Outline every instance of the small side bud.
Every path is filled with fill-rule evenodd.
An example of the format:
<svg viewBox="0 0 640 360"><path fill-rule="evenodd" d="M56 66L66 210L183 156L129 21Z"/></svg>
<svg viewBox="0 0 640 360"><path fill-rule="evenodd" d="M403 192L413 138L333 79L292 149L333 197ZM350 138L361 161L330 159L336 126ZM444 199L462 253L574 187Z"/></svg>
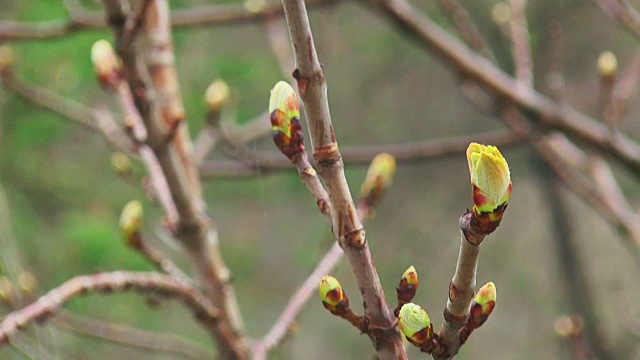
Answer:
<svg viewBox="0 0 640 360"><path fill-rule="evenodd" d="M421 307L413 303L406 303L401 309L399 315L398 324L401 331L406 337L409 342L416 346L421 347L425 345L433 337L434 333L432 324L430 323L430 319L426 311Z"/></svg>
<svg viewBox="0 0 640 360"><path fill-rule="evenodd" d="M129 245L133 247L139 246L140 242L140 233L143 222L143 209L141 203L134 199L126 204L122 211L120 219L120 230L123 236Z"/></svg>
<svg viewBox="0 0 640 360"><path fill-rule="evenodd" d="M260 13L266 6L266 1L264 0L245 0L243 3L243 7L249 12L255 14Z"/></svg>
<svg viewBox="0 0 640 360"><path fill-rule="evenodd" d="M27 294L31 295L35 294L38 282L35 276L31 272L23 271L18 274L16 282L20 289Z"/></svg>
<svg viewBox="0 0 640 360"><path fill-rule="evenodd" d="M210 84L206 90L205 95L205 101L209 112L215 112L219 111L228 101L230 97L230 91L229 87L226 82L221 79L216 79Z"/></svg>
<svg viewBox="0 0 640 360"><path fill-rule="evenodd" d="M341 315L345 309L347 309L349 305L348 299L341 286L338 280L332 276L326 275L321 280L319 288L319 295L325 308L335 315Z"/></svg>
<svg viewBox="0 0 640 360"><path fill-rule="evenodd" d="M299 153L304 151L303 136L301 131L299 106L296 94L292 87L286 82L280 80L271 91L269 106L270 118L272 129L273 138L276 145L281 152L290 159L291 159Z"/></svg>
<svg viewBox="0 0 640 360"><path fill-rule="evenodd" d="M466 152L467 159L470 173L474 206L473 207L473 215L476 223L485 234L489 234L495 230L499 225L508 204L512 190L512 185L510 177L510 171L507 162L498 149L494 146L471 143Z"/></svg>
<svg viewBox="0 0 640 360"><path fill-rule="evenodd" d="M497 298L496 288L493 282L489 282L478 290L471 308L468 324L474 329L480 327L488 318L492 312L495 306L496 296Z"/></svg>
<svg viewBox="0 0 640 360"><path fill-rule="evenodd" d="M416 270L414 266L412 265L404 272L402 277L397 288L396 289L399 303L403 304L408 303L412 300L416 293L419 284L418 279L418 275Z"/></svg>
<svg viewBox="0 0 640 360"><path fill-rule="evenodd" d="M600 77L607 79L615 77L618 69L618 63L617 58L613 52L609 51L603 51L599 56L597 62L597 67Z"/></svg>
<svg viewBox="0 0 640 360"><path fill-rule="evenodd" d="M105 40L98 40L92 45L91 52L91 59L97 76L101 84L104 86L112 85L118 75L119 77L120 61L109 42Z"/></svg>
<svg viewBox="0 0 640 360"><path fill-rule="evenodd" d="M371 209L375 207L384 193L390 186L396 171L396 160L392 155L385 153L381 153L374 158L371 163L360 191L360 202Z"/></svg>
<svg viewBox="0 0 640 360"><path fill-rule="evenodd" d="M131 163L129 157L125 154L121 152L114 152L111 157L111 165L114 170L119 174L124 175L131 173Z"/></svg>
<svg viewBox="0 0 640 360"><path fill-rule="evenodd" d="M10 69L13 65L15 61L15 54L12 48L6 45L2 45L1 47L0 45L0 72L6 72L10 70Z"/></svg>

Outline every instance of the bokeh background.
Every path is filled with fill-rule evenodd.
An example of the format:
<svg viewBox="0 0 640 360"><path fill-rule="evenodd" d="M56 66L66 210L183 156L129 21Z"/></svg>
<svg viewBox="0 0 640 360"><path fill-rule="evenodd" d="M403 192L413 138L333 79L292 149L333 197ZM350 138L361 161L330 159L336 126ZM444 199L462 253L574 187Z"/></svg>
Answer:
<svg viewBox="0 0 640 360"><path fill-rule="evenodd" d="M5 277L16 283L20 273L28 272L36 277L38 295L75 275L116 269L151 270L151 265L121 241L117 224L120 210L129 199L141 199L146 206L145 229L159 248L188 270L177 248L159 239L160 209L148 201L142 189L143 167L134 162L134 177L124 181L110 166L112 151L101 136L19 98L0 87L0 264ZM462 93L459 77L441 59L409 39L364 2L339 1L310 10L312 28L329 87L329 97L336 135L341 147L429 140L505 128L500 118L477 109ZM498 289L498 306L486 325L471 337L458 359L573 359L572 343L553 329L558 317L574 315L575 307L568 299L565 279L548 195L556 181L526 142L502 150L511 167L514 191L502 226L482 244L477 283L495 282ZM289 297L331 245L331 230L295 172L259 173L254 177L206 179L205 196L219 229L222 252L234 277L234 285L250 336L265 335ZM393 298L398 278L410 264L418 268L421 284L415 301L427 309L438 329L459 247L458 218L471 204L466 158L462 152L454 156L399 165L395 182L366 228L372 253L388 298ZM243 124L265 111L271 86L290 75L283 72L260 23L181 28L174 33L178 71L191 134L195 137L205 125L204 91L213 79L223 78L233 90L233 100L224 115ZM558 197L566 208L574 245L595 306L591 315L599 326L606 349L618 359L640 359L640 286L637 260L626 247L619 232L594 208L563 186ZM542 0L527 3L536 88L547 93L551 24L560 24L564 31L565 100L585 113L599 118L597 56L606 49L615 52L622 67L630 61L639 43L600 11L594 1ZM106 29L81 31L56 39L7 42L17 54L16 75L90 106L109 106L119 115L114 98L97 85L88 53L94 40L112 37ZM132 295L94 295L73 300L66 309L73 314L174 334L211 350L211 341L183 307L170 302L150 309L142 296ZM328 314L315 296L301 315L293 336L271 357L275 359L370 359L373 354L369 340L343 321ZM180 356L138 350L74 334L52 320L42 327L30 327L15 345L0 348L1 359L24 359L30 351L61 359L176 359ZM492 47L503 70L512 73L511 45L491 18L496 1L472 0L464 3ZM62 0L5 0L0 3L0 20L36 21L62 19L67 16ZM358 290L344 261L331 273L341 280L354 308L361 311ZM618 178L632 205L639 205L637 178L614 165ZM453 30L451 22L434 1L422 0L413 2L444 27ZM634 101L621 129L638 139L638 100ZM347 165L346 173L353 193L357 193L367 168ZM171 1L173 9L211 4L207 1ZM248 145L254 150L274 150L269 137ZM228 158L220 148L210 158ZM94 1L82 2L89 9L100 9ZM426 357L411 348L410 358Z"/></svg>

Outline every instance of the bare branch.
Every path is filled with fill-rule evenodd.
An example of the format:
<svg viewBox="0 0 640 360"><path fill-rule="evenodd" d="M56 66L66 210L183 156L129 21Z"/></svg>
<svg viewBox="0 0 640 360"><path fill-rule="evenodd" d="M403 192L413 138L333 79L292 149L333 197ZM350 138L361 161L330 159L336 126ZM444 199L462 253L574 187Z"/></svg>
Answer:
<svg viewBox="0 0 640 360"><path fill-rule="evenodd" d="M524 10L525 8L526 0L509 0L511 11L510 26L513 45L513 54L516 72L515 77L519 85L529 88L533 88L533 76L531 52L529 38L529 32Z"/></svg>
<svg viewBox="0 0 640 360"><path fill-rule="evenodd" d="M154 352L162 352L174 354L186 358L203 360L213 358L214 354L201 346L200 345L176 335L147 331L134 328L121 324L115 324L95 319L81 317L62 310L52 319L56 326L73 332L80 335L92 337L122 345Z"/></svg>
<svg viewBox="0 0 640 360"><path fill-rule="evenodd" d="M53 289L33 303L20 310L11 313L4 317L0 325L0 344L5 344L18 331L35 322L39 323L55 315L66 303L75 298L92 292L111 293L134 291L145 294L150 293L179 298L189 308L193 311L197 319L211 332L217 332L217 326L219 311L196 289L187 285L171 276L156 273L130 272L119 271L115 272L73 277L58 287Z"/></svg>
<svg viewBox="0 0 640 360"><path fill-rule="evenodd" d="M431 140L413 143L372 145L346 148L341 151L345 163L352 165L368 165L375 156L381 153L390 153L398 162L407 163L418 163L450 156L456 156L464 152L470 142L488 143L503 147L512 146L519 144L527 139L518 134L506 131L494 131L471 135L464 135L456 137ZM232 151L231 155L239 157L240 161L224 161L218 160L206 161L200 166L201 175L206 178L211 177L224 177L255 176L258 172L262 175L267 175L274 172L293 170L290 161L284 157L279 152L253 151L244 147L240 154ZM236 145L240 143L233 140Z"/></svg>
<svg viewBox="0 0 640 360"><path fill-rule="evenodd" d="M0 72L0 82L4 87L37 106L62 116L73 121L87 129L101 132L109 143L116 149L131 154L134 147L133 144L119 127L114 122L109 113L105 110L94 109L59 95L54 92L23 80L15 76L9 72Z"/></svg>

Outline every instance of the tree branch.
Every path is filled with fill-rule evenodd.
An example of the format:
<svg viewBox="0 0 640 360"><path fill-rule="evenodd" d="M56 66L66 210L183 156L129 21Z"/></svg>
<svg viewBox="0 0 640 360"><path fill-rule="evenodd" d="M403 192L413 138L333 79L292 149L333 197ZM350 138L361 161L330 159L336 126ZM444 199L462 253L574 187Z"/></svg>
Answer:
<svg viewBox="0 0 640 360"><path fill-rule="evenodd" d="M203 348L199 345L193 342L178 336L142 330L130 327L120 324L115 324L99 320L77 316L63 310L53 318L55 325L62 328L80 335L92 337L122 345L154 352L160 352L171 353L183 357L202 360L214 358L213 353Z"/></svg>
<svg viewBox="0 0 640 360"><path fill-rule="evenodd" d="M366 241L364 229L360 221L344 175L343 164L333 130L327 98L326 85L313 40L306 9L303 0L283 0L285 14L294 51L297 69L294 74L298 84L298 91L304 103L304 109L309 126L311 144L318 167L318 172L324 181L328 193L334 208L333 230L350 264L363 298L365 314L369 321L369 334L381 359L403 359L407 358L400 334L395 325L397 320L388 305Z"/></svg>
<svg viewBox="0 0 640 360"><path fill-rule="evenodd" d="M30 324L42 322L53 316L68 302L74 298L94 292L109 293L136 291L144 294L151 293L179 298L189 308L193 311L199 321L212 333L218 333L217 326L219 311L196 289L187 285L171 276L154 273L117 271L113 272L82 276L77 276L67 281L60 286L51 290L35 302L22 309L11 313L4 317L0 325L0 345L7 343L16 332L23 329Z"/></svg>
<svg viewBox="0 0 640 360"><path fill-rule="evenodd" d="M451 66L465 76L473 79L499 97L510 101L523 110L534 115L533 120L542 127L561 130L586 142L590 146L612 155L635 173L640 174L640 147L637 143L625 136L621 136L615 143L609 142L608 128L590 117L565 104L559 104L532 89L518 86L516 80L470 49L457 39L446 32L420 11L405 0L372 0L374 5L383 11L383 14L391 19L402 29L411 35L422 44L442 56L446 61L446 65Z"/></svg>

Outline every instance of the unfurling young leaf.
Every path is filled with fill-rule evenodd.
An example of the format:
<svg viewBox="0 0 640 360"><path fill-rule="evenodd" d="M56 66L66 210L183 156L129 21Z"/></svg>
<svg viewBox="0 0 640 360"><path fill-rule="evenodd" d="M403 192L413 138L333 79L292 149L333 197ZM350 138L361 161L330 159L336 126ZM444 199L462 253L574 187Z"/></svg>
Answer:
<svg viewBox="0 0 640 360"><path fill-rule="evenodd" d="M466 153L470 173L473 199L474 203L473 210L473 214L477 223L484 233L488 234L494 231L499 224L506 208L512 191L512 186L508 164L498 149L494 146L489 145L487 146L475 143L471 143L468 148Z"/></svg>

